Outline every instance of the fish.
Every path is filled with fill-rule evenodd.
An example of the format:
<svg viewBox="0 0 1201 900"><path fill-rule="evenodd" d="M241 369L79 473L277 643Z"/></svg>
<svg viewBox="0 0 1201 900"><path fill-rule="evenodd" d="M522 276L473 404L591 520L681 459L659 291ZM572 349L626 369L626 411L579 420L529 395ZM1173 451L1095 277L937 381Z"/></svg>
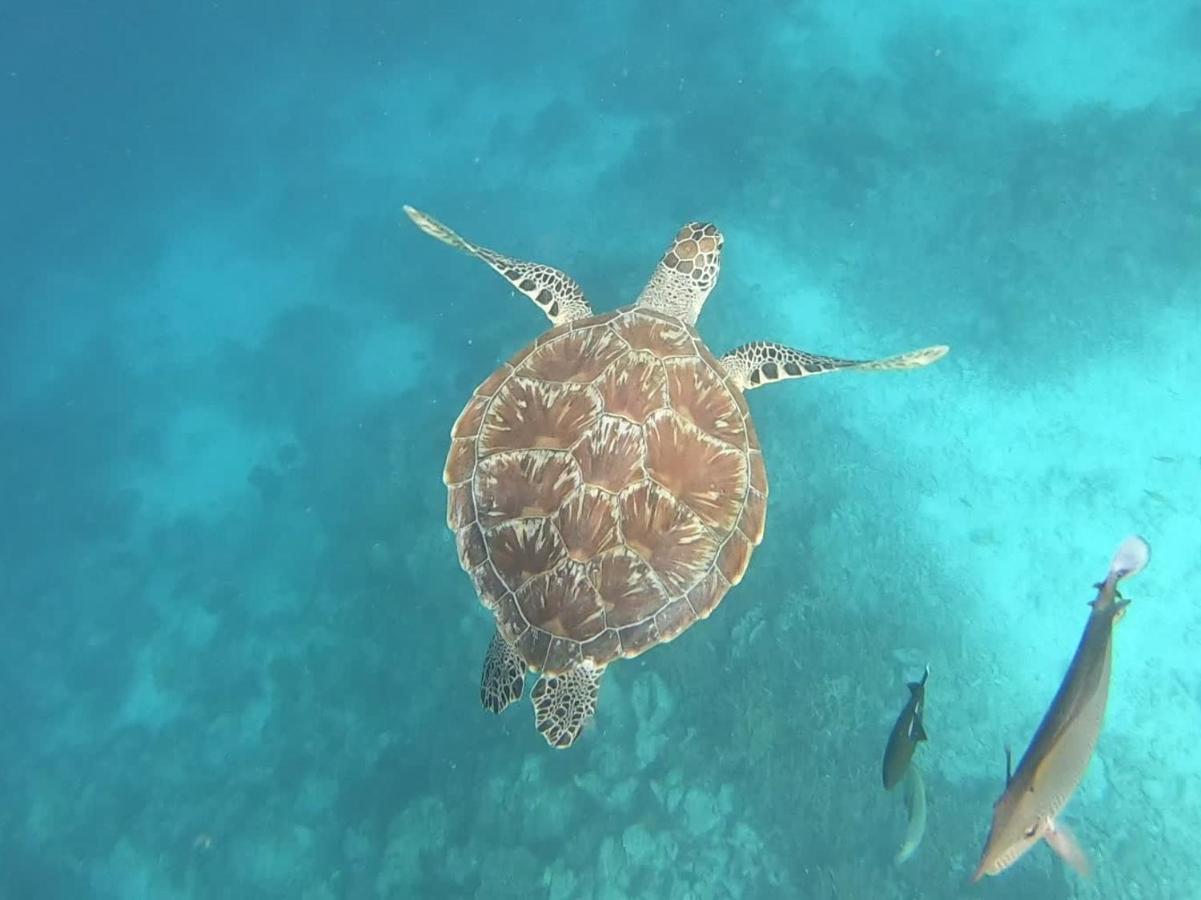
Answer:
<svg viewBox="0 0 1201 900"><path fill-rule="evenodd" d="M904 842L894 858L894 864L900 865L910 858L916 850L923 838L926 824L927 810L925 786L918 766L914 763L909 766L908 774L905 779L905 792L904 797L907 814L907 825Z"/></svg>
<svg viewBox="0 0 1201 900"><path fill-rule="evenodd" d="M1142 571L1150 560L1150 547L1144 539L1134 534L1124 540L1115 552L1104 580L1093 586L1097 592L1076 651L1064 679L1015 772L1012 768L1010 752L1006 750L1006 787L995 804L990 830L972 881L979 881L984 875L995 876L1011 866L1042 839L1074 870L1087 877L1089 860L1070 831L1057 818L1080 783L1096 745L1106 709L1111 674L1113 628L1130 603L1118 591L1119 582Z"/></svg>
<svg viewBox="0 0 1201 900"><path fill-rule="evenodd" d="M883 785L886 790L892 790L904 777L918 743L928 739L923 725L924 693L929 671L928 665L920 682L909 682L910 696L895 723L889 737L883 760Z"/></svg>

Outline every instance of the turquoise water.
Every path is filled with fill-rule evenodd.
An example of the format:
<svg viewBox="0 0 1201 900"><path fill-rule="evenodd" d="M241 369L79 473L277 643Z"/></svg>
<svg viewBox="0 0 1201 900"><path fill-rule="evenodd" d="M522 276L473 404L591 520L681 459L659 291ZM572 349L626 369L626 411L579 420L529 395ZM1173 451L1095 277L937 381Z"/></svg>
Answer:
<svg viewBox="0 0 1201 900"><path fill-rule="evenodd" d="M0 732L0 895L6 898L704 898L1201 898L1201 660L1201 525L1201 7L1185 0L1130 4L938 3L441 4L377 3L55 4L0 10L0 597L4 724ZM479 708L478 676L492 626L457 561L440 477L451 425L475 385L547 326L541 313L480 264L421 235L400 213L405 202L427 210L481 244L570 271L601 310L633 301L680 223L712 219L725 233L724 273L697 326L716 352L760 338L836 355L879 355L945 342L952 354L928 370L790 381L749 395L771 478L767 533L746 577L707 622L606 674L595 721L566 753L545 746L526 699L497 718ZM1108 719L1089 773L1064 815L1093 864L1084 882L1040 845L1000 877L969 886L1004 776L1004 746L1024 749L1062 676L1113 548L1136 531L1155 549L1119 631ZM927 663L926 743L917 751L930 805L924 840L908 862L893 864L907 824L901 796L880 789L880 758L895 716Z"/></svg>

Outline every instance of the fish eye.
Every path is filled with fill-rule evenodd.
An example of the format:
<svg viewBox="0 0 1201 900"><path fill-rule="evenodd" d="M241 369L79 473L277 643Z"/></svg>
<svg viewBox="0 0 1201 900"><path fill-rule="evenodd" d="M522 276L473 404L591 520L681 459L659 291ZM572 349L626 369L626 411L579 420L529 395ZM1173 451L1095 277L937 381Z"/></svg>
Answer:
<svg viewBox="0 0 1201 900"><path fill-rule="evenodd" d="M1026 830L1025 835L1026 838L1033 838L1037 830L1037 823L1034 823Z"/></svg>

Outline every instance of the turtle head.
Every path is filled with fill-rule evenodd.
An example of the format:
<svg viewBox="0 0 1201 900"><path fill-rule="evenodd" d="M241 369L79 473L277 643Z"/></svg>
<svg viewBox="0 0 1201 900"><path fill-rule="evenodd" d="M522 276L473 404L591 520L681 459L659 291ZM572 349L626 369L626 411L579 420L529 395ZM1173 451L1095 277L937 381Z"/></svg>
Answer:
<svg viewBox="0 0 1201 900"><path fill-rule="evenodd" d="M664 254L652 278L637 301L637 305L652 308L678 317L689 324L694 324L704 303L716 284L720 269L720 260L724 242L721 232L712 223L692 222L683 226L674 237Z"/></svg>
<svg viewBox="0 0 1201 900"><path fill-rule="evenodd" d="M688 278L703 295L701 304L715 285L720 271L720 260L724 242L723 236L713 223L692 222L683 226L677 233L664 255L662 262L665 267Z"/></svg>

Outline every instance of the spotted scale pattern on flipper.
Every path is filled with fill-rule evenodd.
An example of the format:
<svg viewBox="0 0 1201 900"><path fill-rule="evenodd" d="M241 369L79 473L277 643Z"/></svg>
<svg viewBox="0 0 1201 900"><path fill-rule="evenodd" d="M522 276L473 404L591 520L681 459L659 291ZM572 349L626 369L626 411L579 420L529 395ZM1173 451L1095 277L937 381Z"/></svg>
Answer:
<svg viewBox="0 0 1201 900"><path fill-rule="evenodd" d="M574 743L586 723L595 713L600 679L602 671L586 660L561 675L551 675L540 678L532 693L536 727L552 747L565 750Z"/></svg>
<svg viewBox="0 0 1201 900"><path fill-rule="evenodd" d="M567 274L550 266L515 259L468 241L438 220L410 206L405 206L404 210L411 220L425 233L446 244L469 254L483 261L541 308L551 322L557 325L593 315L592 310L579 284Z"/></svg>
<svg viewBox="0 0 1201 900"><path fill-rule="evenodd" d="M886 358L865 360L847 359L812 354L772 342L753 342L739 347L722 356L720 361L736 386L745 391L779 380L798 378L841 370L901 370L917 368L931 364L946 354L950 349L942 344Z"/></svg>
<svg viewBox="0 0 1201 900"><path fill-rule="evenodd" d="M526 666L514 647L496 631L486 653L480 687L480 697L482 705L492 712L498 714L513 702L522 696Z"/></svg>

